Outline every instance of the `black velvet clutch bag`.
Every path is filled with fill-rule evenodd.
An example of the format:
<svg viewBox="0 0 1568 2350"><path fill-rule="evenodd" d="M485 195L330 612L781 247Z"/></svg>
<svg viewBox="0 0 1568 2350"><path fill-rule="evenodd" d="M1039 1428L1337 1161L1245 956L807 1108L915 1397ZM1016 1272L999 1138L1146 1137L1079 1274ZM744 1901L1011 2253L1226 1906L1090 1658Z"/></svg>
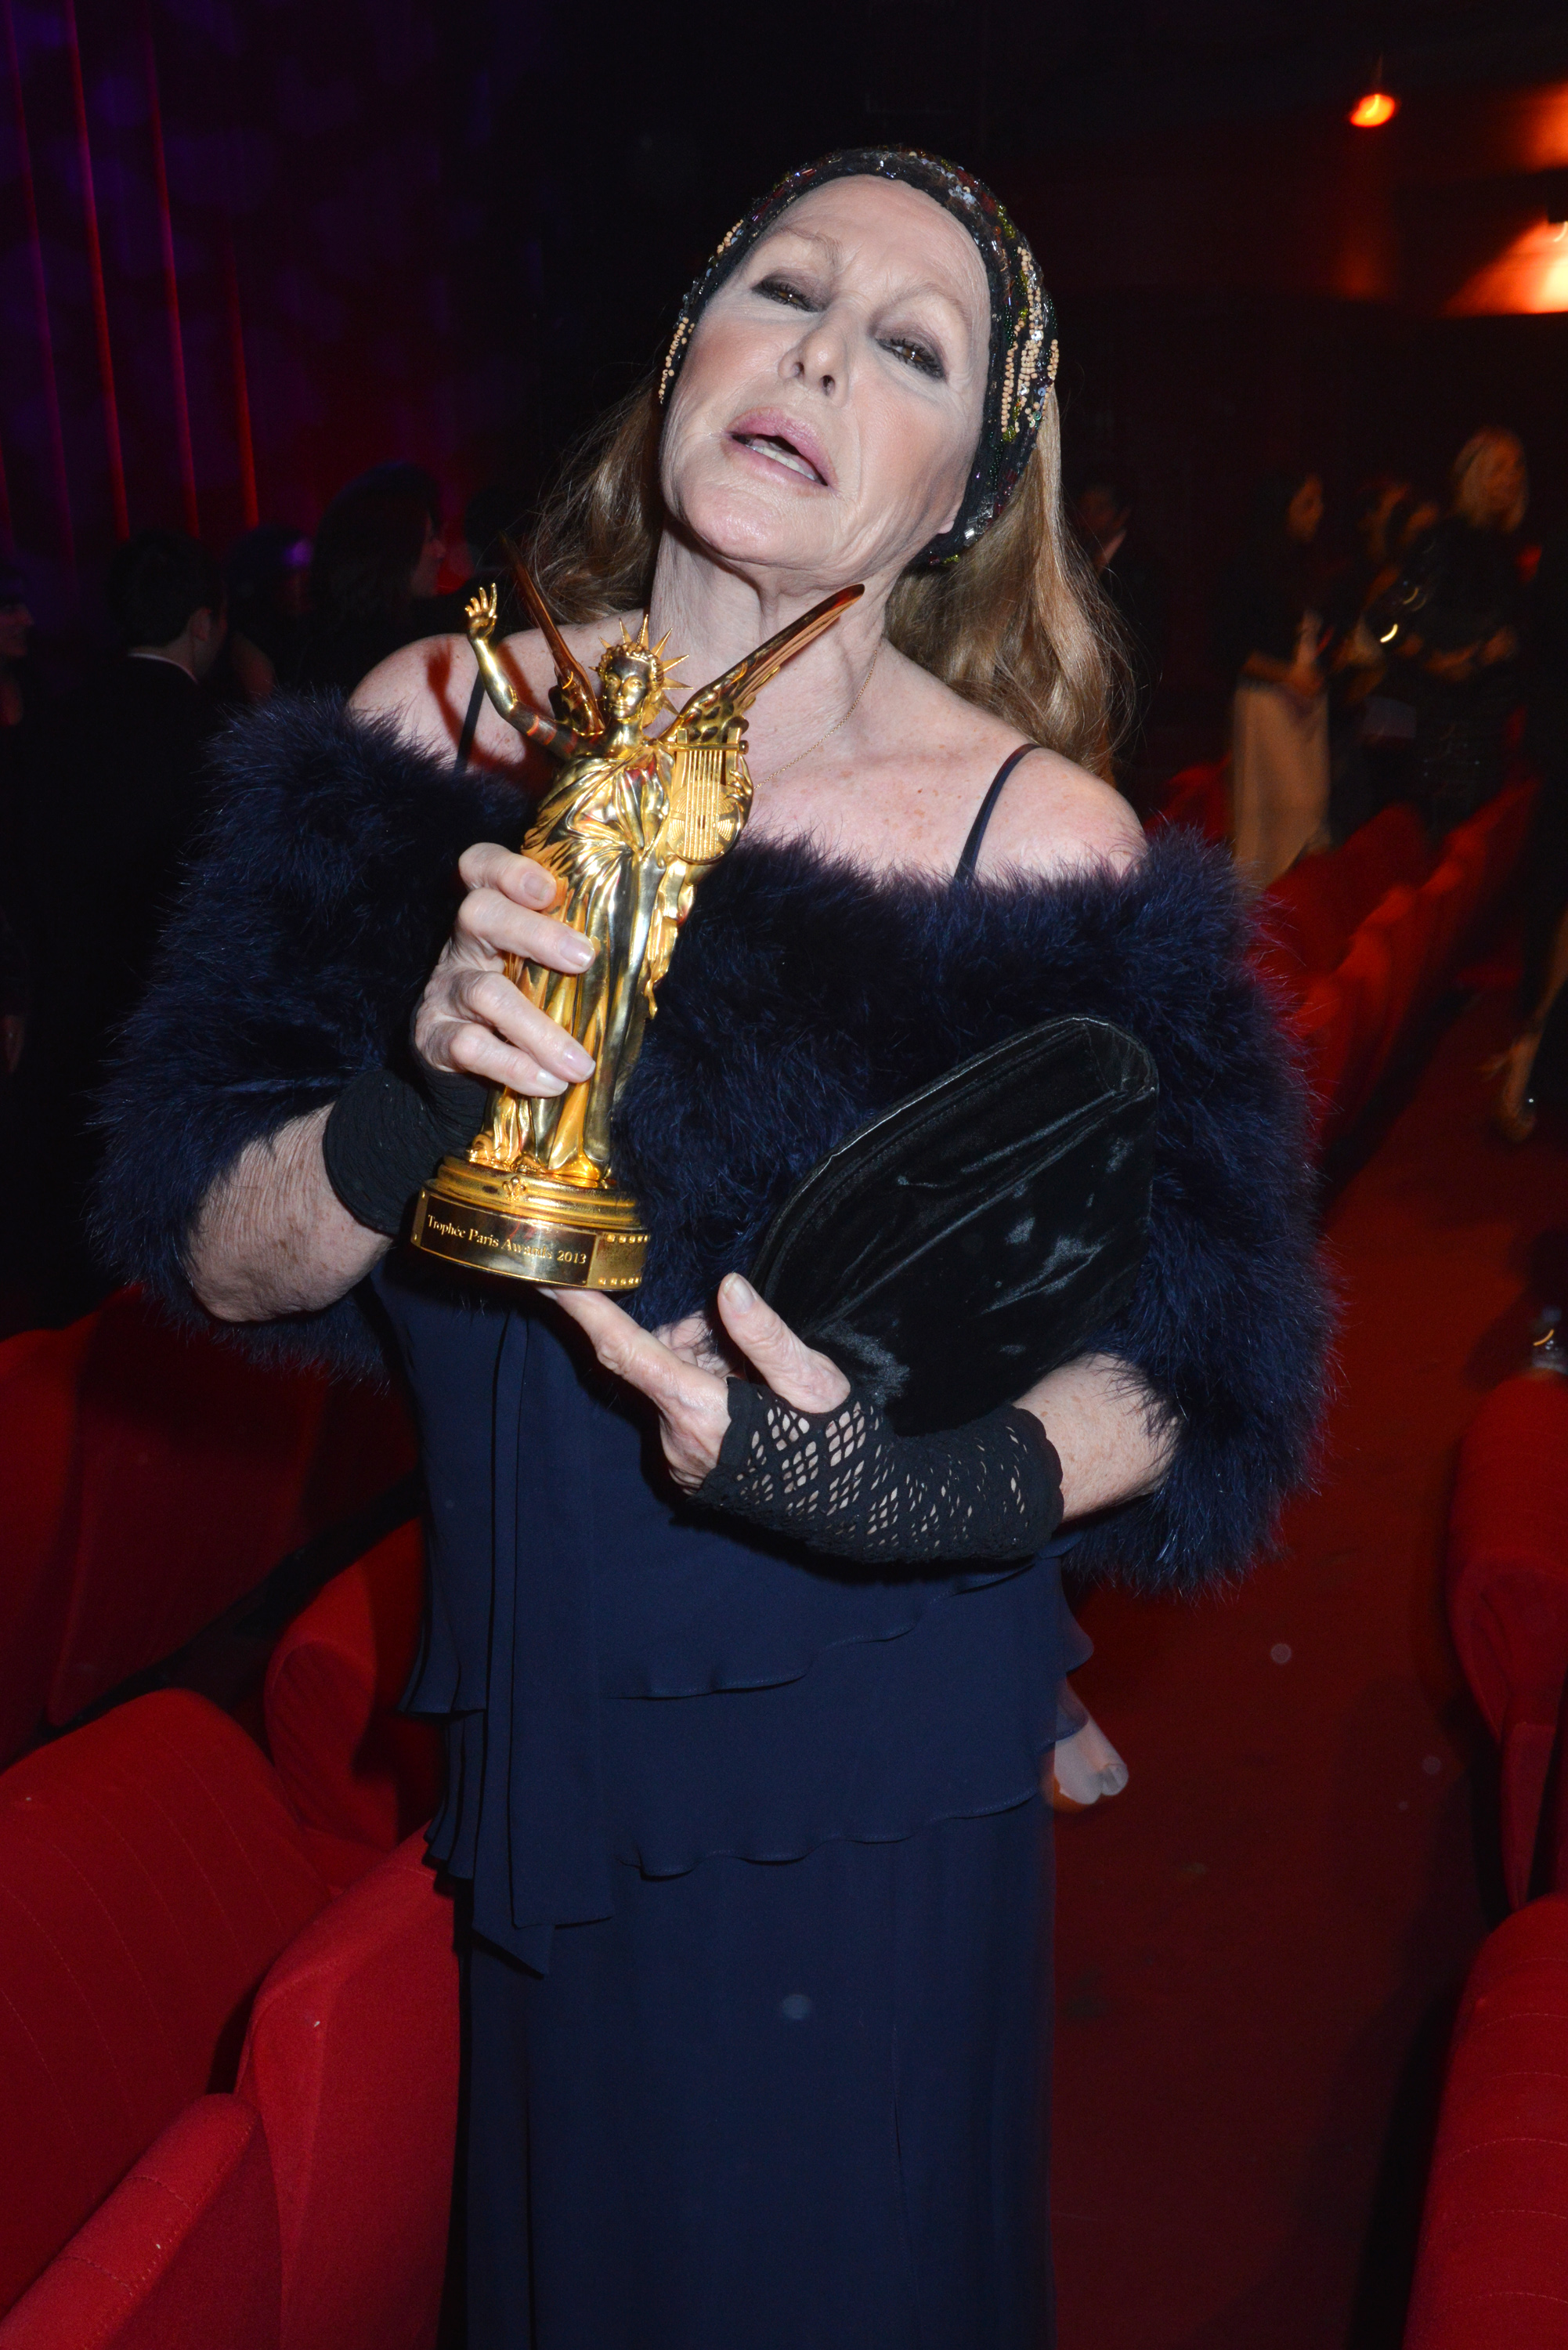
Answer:
<svg viewBox="0 0 1568 2350"><path fill-rule="evenodd" d="M1104 1020L1067 1016L1020 1033L962 1064L859 1129L809 1173L776 1214L752 1270L753 1283L805 1341L833 1358L879 1402L900 1434L956 1427L1020 1396L1049 1370L1072 1358L1129 1297L1147 1241L1158 1082L1152 1056L1135 1038Z"/></svg>

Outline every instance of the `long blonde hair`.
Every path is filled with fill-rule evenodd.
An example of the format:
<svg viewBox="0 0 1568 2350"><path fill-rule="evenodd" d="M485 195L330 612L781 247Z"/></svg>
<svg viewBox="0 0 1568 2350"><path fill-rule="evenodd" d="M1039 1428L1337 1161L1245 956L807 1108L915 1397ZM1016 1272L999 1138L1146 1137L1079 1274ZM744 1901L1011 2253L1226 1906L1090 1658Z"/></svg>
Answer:
<svg viewBox="0 0 1568 2350"><path fill-rule="evenodd" d="M1048 398L1033 453L1003 515L974 546L940 569L911 570L898 581L887 608L887 635L895 647L969 702L1017 727L1021 733L1108 779L1115 743L1127 707L1127 667L1119 628L1065 520L1062 498L1058 415L1054 396ZM657 471L661 414L652 377L602 419L568 459L559 481L545 500L532 539L532 565L546 598L563 619L586 622L647 604L664 514Z"/></svg>

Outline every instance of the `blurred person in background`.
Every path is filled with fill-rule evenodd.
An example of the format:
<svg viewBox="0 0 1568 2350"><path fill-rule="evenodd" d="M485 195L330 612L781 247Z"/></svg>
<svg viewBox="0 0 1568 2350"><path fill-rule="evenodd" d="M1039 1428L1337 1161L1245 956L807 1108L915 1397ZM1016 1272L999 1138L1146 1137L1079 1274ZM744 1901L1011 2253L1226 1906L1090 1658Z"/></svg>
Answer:
<svg viewBox="0 0 1568 2350"><path fill-rule="evenodd" d="M1333 650L1329 663L1330 833L1336 845L1348 837L1384 805L1386 778L1377 755L1382 712L1374 709L1388 658L1367 615L1397 577L1398 567L1390 544L1390 528L1409 496L1409 484L1390 474L1379 473L1360 485L1353 501L1351 519L1356 548L1334 578L1326 602Z"/></svg>
<svg viewBox="0 0 1568 2350"><path fill-rule="evenodd" d="M225 660L234 697L253 704L265 701L277 684L292 684L299 665L306 583L312 551L309 539L286 525L266 523L245 532L230 548L223 566L229 622Z"/></svg>
<svg viewBox="0 0 1568 2350"><path fill-rule="evenodd" d="M1125 783L1137 771L1144 750L1151 699L1163 670L1168 629L1168 588L1165 567L1147 550L1133 526L1135 498L1127 474L1106 472L1088 477L1075 500L1075 515L1102 589L1120 620L1131 673L1130 704L1126 733L1117 754L1118 782Z"/></svg>
<svg viewBox="0 0 1568 2350"><path fill-rule="evenodd" d="M1319 655L1324 632L1321 597L1315 590L1309 556L1325 511L1322 478L1314 471L1286 471L1269 475L1257 488L1244 550L1222 582L1216 615L1216 657L1235 683L1232 732L1233 847L1239 872L1246 886L1261 891L1306 851L1326 847L1329 777L1327 709Z"/></svg>
<svg viewBox="0 0 1568 2350"><path fill-rule="evenodd" d="M1495 794L1503 780L1506 726L1522 694L1523 590L1511 545L1528 504L1528 480L1522 446L1511 432L1486 427L1465 444L1452 466L1450 511L1411 552L1397 592L1399 607L1394 645L1415 712L1415 790L1433 838L1439 839Z"/></svg>
<svg viewBox="0 0 1568 2350"><path fill-rule="evenodd" d="M508 577L500 542L504 534L520 539L525 529L524 502L516 488L503 483L492 483L472 494L462 511L461 536L448 545L449 576L457 575L463 583L462 593L465 602L473 584Z"/></svg>
<svg viewBox="0 0 1568 2350"><path fill-rule="evenodd" d="M1531 592L1528 745L1541 779L1524 867L1523 966L1519 1002L1525 1024L1496 1066L1501 1082L1495 1114L1497 1125L1509 1139L1521 1142L1533 1131L1539 1102L1560 1106L1568 1098L1568 1039L1561 1034L1564 983L1568 980L1568 530L1559 529L1544 541Z"/></svg>
<svg viewBox="0 0 1568 2350"><path fill-rule="evenodd" d="M446 554L438 484L423 467L397 462L377 467L353 480L337 494L321 519L314 544L296 681L305 687L330 689L348 694L378 663L406 644L462 625L436 592Z"/></svg>
<svg viewBox="0 0 1568 2350"><path fill-rule="evenodd" d="M223 712L205 686L225 639L223 576L198 542L166 529L144 529L117 549L109 566L104 598L123 649L91 681L55 701L44 715L32 760L23 827L34 904L57 903L61 876L70 876L71 920L33 923L31 1001L17 1077L17 1107L33 1159L52 1170L50 1185L36 1187L28 1240L38 1277L38 1317L63 1322L89 1308L104 1292L81 1233L81 1199L98 1155L90 1106L110 1041L144 991L161 929L203 810L203 759Z"/></svg>
<svg viewBox="0 0 1568 2350"><path fill-rule="evenodd" d="M1410 487L1393 504L1381 528L1388 560L1363 610L1359 636L1370 665L1368 690L1361 710L1360 747L1369 776L1375 810L1401 799L1415 800L1417 795L1415 765L1416 707L1407 673L1408 658L1402 639L1409 577L1418 556L1442 517L1442 501L1429 492Z"/></svg>

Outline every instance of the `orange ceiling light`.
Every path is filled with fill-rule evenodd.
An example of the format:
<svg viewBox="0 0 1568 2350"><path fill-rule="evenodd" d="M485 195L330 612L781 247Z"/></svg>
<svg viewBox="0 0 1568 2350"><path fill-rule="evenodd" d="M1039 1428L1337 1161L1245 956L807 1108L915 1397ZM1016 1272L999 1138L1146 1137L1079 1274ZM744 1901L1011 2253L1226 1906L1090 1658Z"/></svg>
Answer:
<svg viewBox="0 0 1568 2350"><path fill-rule="evenodd" d="M1393 119L1397 110L1398 101L1393 95L1380 89L1375 89L1361 96L1349 112L1348 120L1355 127L1368 129L1382 127Z"/></svg>
<svg viewBox="0 0 1568 2350"><path fill-rule="evenodd" d="M1447 315L1534 315L1568 312L1568 238L1564 224L1542 221L1519 236L1490 263L1481 269L1444 306Z"/></svg>

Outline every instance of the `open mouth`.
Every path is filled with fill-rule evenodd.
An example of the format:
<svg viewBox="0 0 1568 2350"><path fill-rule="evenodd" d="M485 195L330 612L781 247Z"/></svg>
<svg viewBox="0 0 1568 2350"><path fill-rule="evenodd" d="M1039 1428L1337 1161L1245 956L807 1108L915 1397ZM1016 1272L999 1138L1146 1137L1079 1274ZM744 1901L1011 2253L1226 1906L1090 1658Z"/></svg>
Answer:
<svg viewBox="0 0 1568 2350"><path fill-rule="evenodd" d="M817 486L828 486L826 475L816 462L791 438L777 430L763 430L743 425L732 431L731 439L753 452L784 467Z"/></svg>

